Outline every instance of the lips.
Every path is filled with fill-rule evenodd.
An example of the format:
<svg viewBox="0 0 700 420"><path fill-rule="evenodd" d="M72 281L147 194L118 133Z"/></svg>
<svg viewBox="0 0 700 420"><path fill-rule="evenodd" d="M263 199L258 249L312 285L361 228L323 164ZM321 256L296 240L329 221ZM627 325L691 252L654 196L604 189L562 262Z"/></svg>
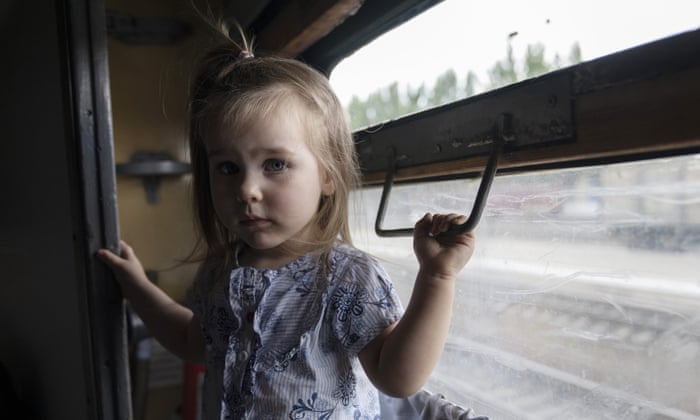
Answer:
<svg viewBox="0 0 700 420"><path fill-rule="evenodd" d="M251 218L250 216L241 220L239 223L244 226L249 227L257 227L265 225L269 223L270 223L269 220L252 216Z"/></svg>

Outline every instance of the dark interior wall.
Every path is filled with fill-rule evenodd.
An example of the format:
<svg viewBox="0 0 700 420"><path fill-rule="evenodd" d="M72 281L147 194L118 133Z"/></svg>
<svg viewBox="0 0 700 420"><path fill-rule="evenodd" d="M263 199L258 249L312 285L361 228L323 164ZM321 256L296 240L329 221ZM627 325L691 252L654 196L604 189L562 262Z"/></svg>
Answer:
<svg viewBox="0 0 700 420"><path fill-rule="evenodd" d="M60 41L56 2L29 2L22 0L8 0L0 9L0 37L2 93L0 97L0 186L0 268L0 361L9 371L14 388L27 407L28 419L91 419L88 406L92 391L88 385L89 355L84 324L86 311L75 247L76 189L68 144L65 76L62 72Z"/></svg>

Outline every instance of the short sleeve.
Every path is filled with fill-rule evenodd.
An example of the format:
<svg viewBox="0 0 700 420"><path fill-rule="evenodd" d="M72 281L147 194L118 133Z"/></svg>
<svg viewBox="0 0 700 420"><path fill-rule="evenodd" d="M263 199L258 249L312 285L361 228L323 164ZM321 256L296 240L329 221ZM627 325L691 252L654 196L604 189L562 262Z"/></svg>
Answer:
<svg viewBox="0 0 700 420"><path fill-rule="evenodd" d="M364 254L359 254L346 259L340 273L340 277L335 279L329 293L329 309L328 314L332 317L331 323L335 336L347 351L352 354L357 354L373 339L386 328L400 319L403 309L399 298L384 268L372 258Z"/></svg>

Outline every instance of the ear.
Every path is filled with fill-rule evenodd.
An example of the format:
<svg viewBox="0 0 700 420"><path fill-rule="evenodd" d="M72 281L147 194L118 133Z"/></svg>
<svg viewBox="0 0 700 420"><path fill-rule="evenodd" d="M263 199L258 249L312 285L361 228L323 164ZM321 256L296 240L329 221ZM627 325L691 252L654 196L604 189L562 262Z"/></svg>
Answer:
<svg viewBox="0 0 700 420"><path fill-rule="evenodd" d="M323 196L331 196L335 191L335 186L333 181L330 176L326 174L323 182L321 185L321 192Z"/></svg>

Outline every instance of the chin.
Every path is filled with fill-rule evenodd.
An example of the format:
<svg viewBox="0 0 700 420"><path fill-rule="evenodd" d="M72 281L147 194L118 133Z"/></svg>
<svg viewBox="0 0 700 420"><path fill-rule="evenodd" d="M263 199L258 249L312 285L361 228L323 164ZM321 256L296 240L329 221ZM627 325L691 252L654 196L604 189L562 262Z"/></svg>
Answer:
<svg viewBox="0 0 700 420"><path fill-rule="evenodd" d="M284 241L273 240L260 238L241 238L246 244L249 247L255 250L262 251L266 251L278 249L284 247L285 243Z"/></svg>

